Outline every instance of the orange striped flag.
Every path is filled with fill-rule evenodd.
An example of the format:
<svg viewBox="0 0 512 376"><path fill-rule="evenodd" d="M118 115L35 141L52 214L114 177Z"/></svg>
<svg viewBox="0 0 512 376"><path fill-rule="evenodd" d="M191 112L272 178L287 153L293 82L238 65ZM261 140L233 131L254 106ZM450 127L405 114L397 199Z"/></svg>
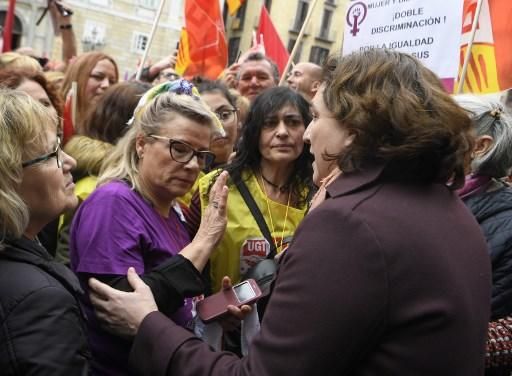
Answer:
<svg viewBox="0 0 512 376"><path fill-rule="evenodd" d="M244 0L227 0L228 11L231 16L233 16L238 10L241 6Z"/></svg>
<svg viewBox="0 0 512 376"><path fill-rule="evenodd" d="M508 0L483 0L482 7L470 56L467 73L463 87L463 92L482 93L493 93L512 87L512 55L509 50L512 42L512 3ZM462 40L460 55L460 68L462 68L469 41L472 26L475 20L477 0L464 0Z"/></svg>

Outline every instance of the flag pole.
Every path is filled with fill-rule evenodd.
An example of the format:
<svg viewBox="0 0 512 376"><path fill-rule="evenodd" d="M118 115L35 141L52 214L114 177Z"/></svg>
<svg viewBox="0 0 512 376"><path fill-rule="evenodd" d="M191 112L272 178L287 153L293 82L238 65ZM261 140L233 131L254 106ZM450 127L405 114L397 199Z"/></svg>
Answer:
<svg viewBox="0 0 512 376"><path fill-rule="evenodd" d="M135 78L136 80L140 80L141 75L151 46L159 21L165 2L165 0L161 0L159 8L155 17L155 18L146 46L143 56L143 57L138 70Z"/></svg>
<svg viewBox="0 0 512 376"><path fill-rule="evenodd" d="M462 92L464 83L467 75L467 70L475 37L480 15L483 2L483 0L478 0L477 6L474 18L473 20L470 38L464 60L463 66L456 93L459 94Z"/></svg>
<svg viewBox="0 0 512 376"><path fill-rule="evenodd" d="M283 71L283 73L279 82L279 86L283 85L284 81L285 81L287 72L289 68L293 61L293 58L299 46L305 32L307 26L311 17L316 4L318 0L314 0L309 4L311 5L305 19L297 38L286 65Z"/></svg>
<svg viewBox="0 0 512 376"><path fill-rule="evenodd" d="M3 33L3 39L2 52L9 52L12 48L12 34L14 25L15 9L16 0L9 0L8 8L6 13L4 26Z"/></svg>

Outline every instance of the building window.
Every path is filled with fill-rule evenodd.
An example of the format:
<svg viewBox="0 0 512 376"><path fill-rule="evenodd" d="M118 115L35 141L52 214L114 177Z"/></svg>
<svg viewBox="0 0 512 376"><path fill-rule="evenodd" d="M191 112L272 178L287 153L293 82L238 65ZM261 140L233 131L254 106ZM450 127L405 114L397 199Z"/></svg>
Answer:
<svg viewBox="0 0 512 376"><path fill-rule="evenodd" d="M132 52L136 53L143 54L146 49L149 37L147 34L138 32L134 32L133 35L132 48Z"/></svg>
<svg viewBox="0 0 512 376"><path fill-rule="evenodd" d="M229 39L228 46L229 55L228 58L228 65L230 65L237 62L235 60L237 59L239 47L240 45L240 37L234 37Z"/></svg>
<svg viewBox="0 0 512 376"><path fill-rule="evenodd" d="M316 46L313 46L311 49L309 61L315 63L319 65L323 65L324 61L325 61L329 54L329 49L324 48Z"/></svg>
<svg viewBox="0 0 512 376"><path fill-rule="evenodd" d="M298 5L295 20L293 30L300 30L302 26L303 25L307 15L309 7L309 3L307 1L301 0L298 3Z"/></svg>
<svg viewBox="0 0 512 376"><path fill-rule="evenodd" d="M150 9L157 9L159 2L158 0L138 0L139 6Z"/></svg>
<svg viewBox="0 0 512 376"><path fill-rule="evenodd" d="M329 39L329 34L330 26L332 18L332 10L326 9L324 9L322 20L320 28L319 38L327 40Z"/></svg>
<svg viewBox="0 0 512 376"><path fill-rule="evenodd" d="M302 52L303 46L303 42L301 41L292 59L293 62L297 62L301 60L300 59ZM289 53L291 53L295 45L296 41L296 39L290 39L288 43L287 49Z"/></svg>

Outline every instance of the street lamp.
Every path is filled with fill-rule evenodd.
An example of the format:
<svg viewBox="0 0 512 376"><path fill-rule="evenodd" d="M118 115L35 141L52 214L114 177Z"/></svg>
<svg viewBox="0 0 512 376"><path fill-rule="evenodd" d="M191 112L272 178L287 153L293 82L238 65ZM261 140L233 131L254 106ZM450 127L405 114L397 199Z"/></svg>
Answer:
<svg viewBox="0 0 512 376"><path fill-rule="evenodd" d="M85 52L97 50L102 48L105 44L104 40L100 38L98 30L97 30L96 26L93 26L89 34L85 34L82 39L81 41L83 46L83 49Z"/></svg>

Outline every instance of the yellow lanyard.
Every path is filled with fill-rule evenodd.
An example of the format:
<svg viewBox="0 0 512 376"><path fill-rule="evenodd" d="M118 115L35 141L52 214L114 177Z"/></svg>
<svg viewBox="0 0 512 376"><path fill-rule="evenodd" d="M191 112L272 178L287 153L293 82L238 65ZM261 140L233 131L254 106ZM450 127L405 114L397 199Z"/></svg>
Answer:
<svg viewBox="0 0 512 376"><path fill-rule="evenodd" d="M290 204L291 194L291 188L290 186L286 209L284 221L283 225L283 229L281 235L281 240L279 248L278 247L274 237L274 244L276 248L277 253L278 249L282 250L283 243L284 239L284 234L286 226L287 216L288 218L288 212ZM265 185L262 178L260 177L261 184L263 188L264 194L265 192L265 197L267 208L269 214L270 222L273 234L275 233L275 229L269 203L268 196Z"/></svg>

